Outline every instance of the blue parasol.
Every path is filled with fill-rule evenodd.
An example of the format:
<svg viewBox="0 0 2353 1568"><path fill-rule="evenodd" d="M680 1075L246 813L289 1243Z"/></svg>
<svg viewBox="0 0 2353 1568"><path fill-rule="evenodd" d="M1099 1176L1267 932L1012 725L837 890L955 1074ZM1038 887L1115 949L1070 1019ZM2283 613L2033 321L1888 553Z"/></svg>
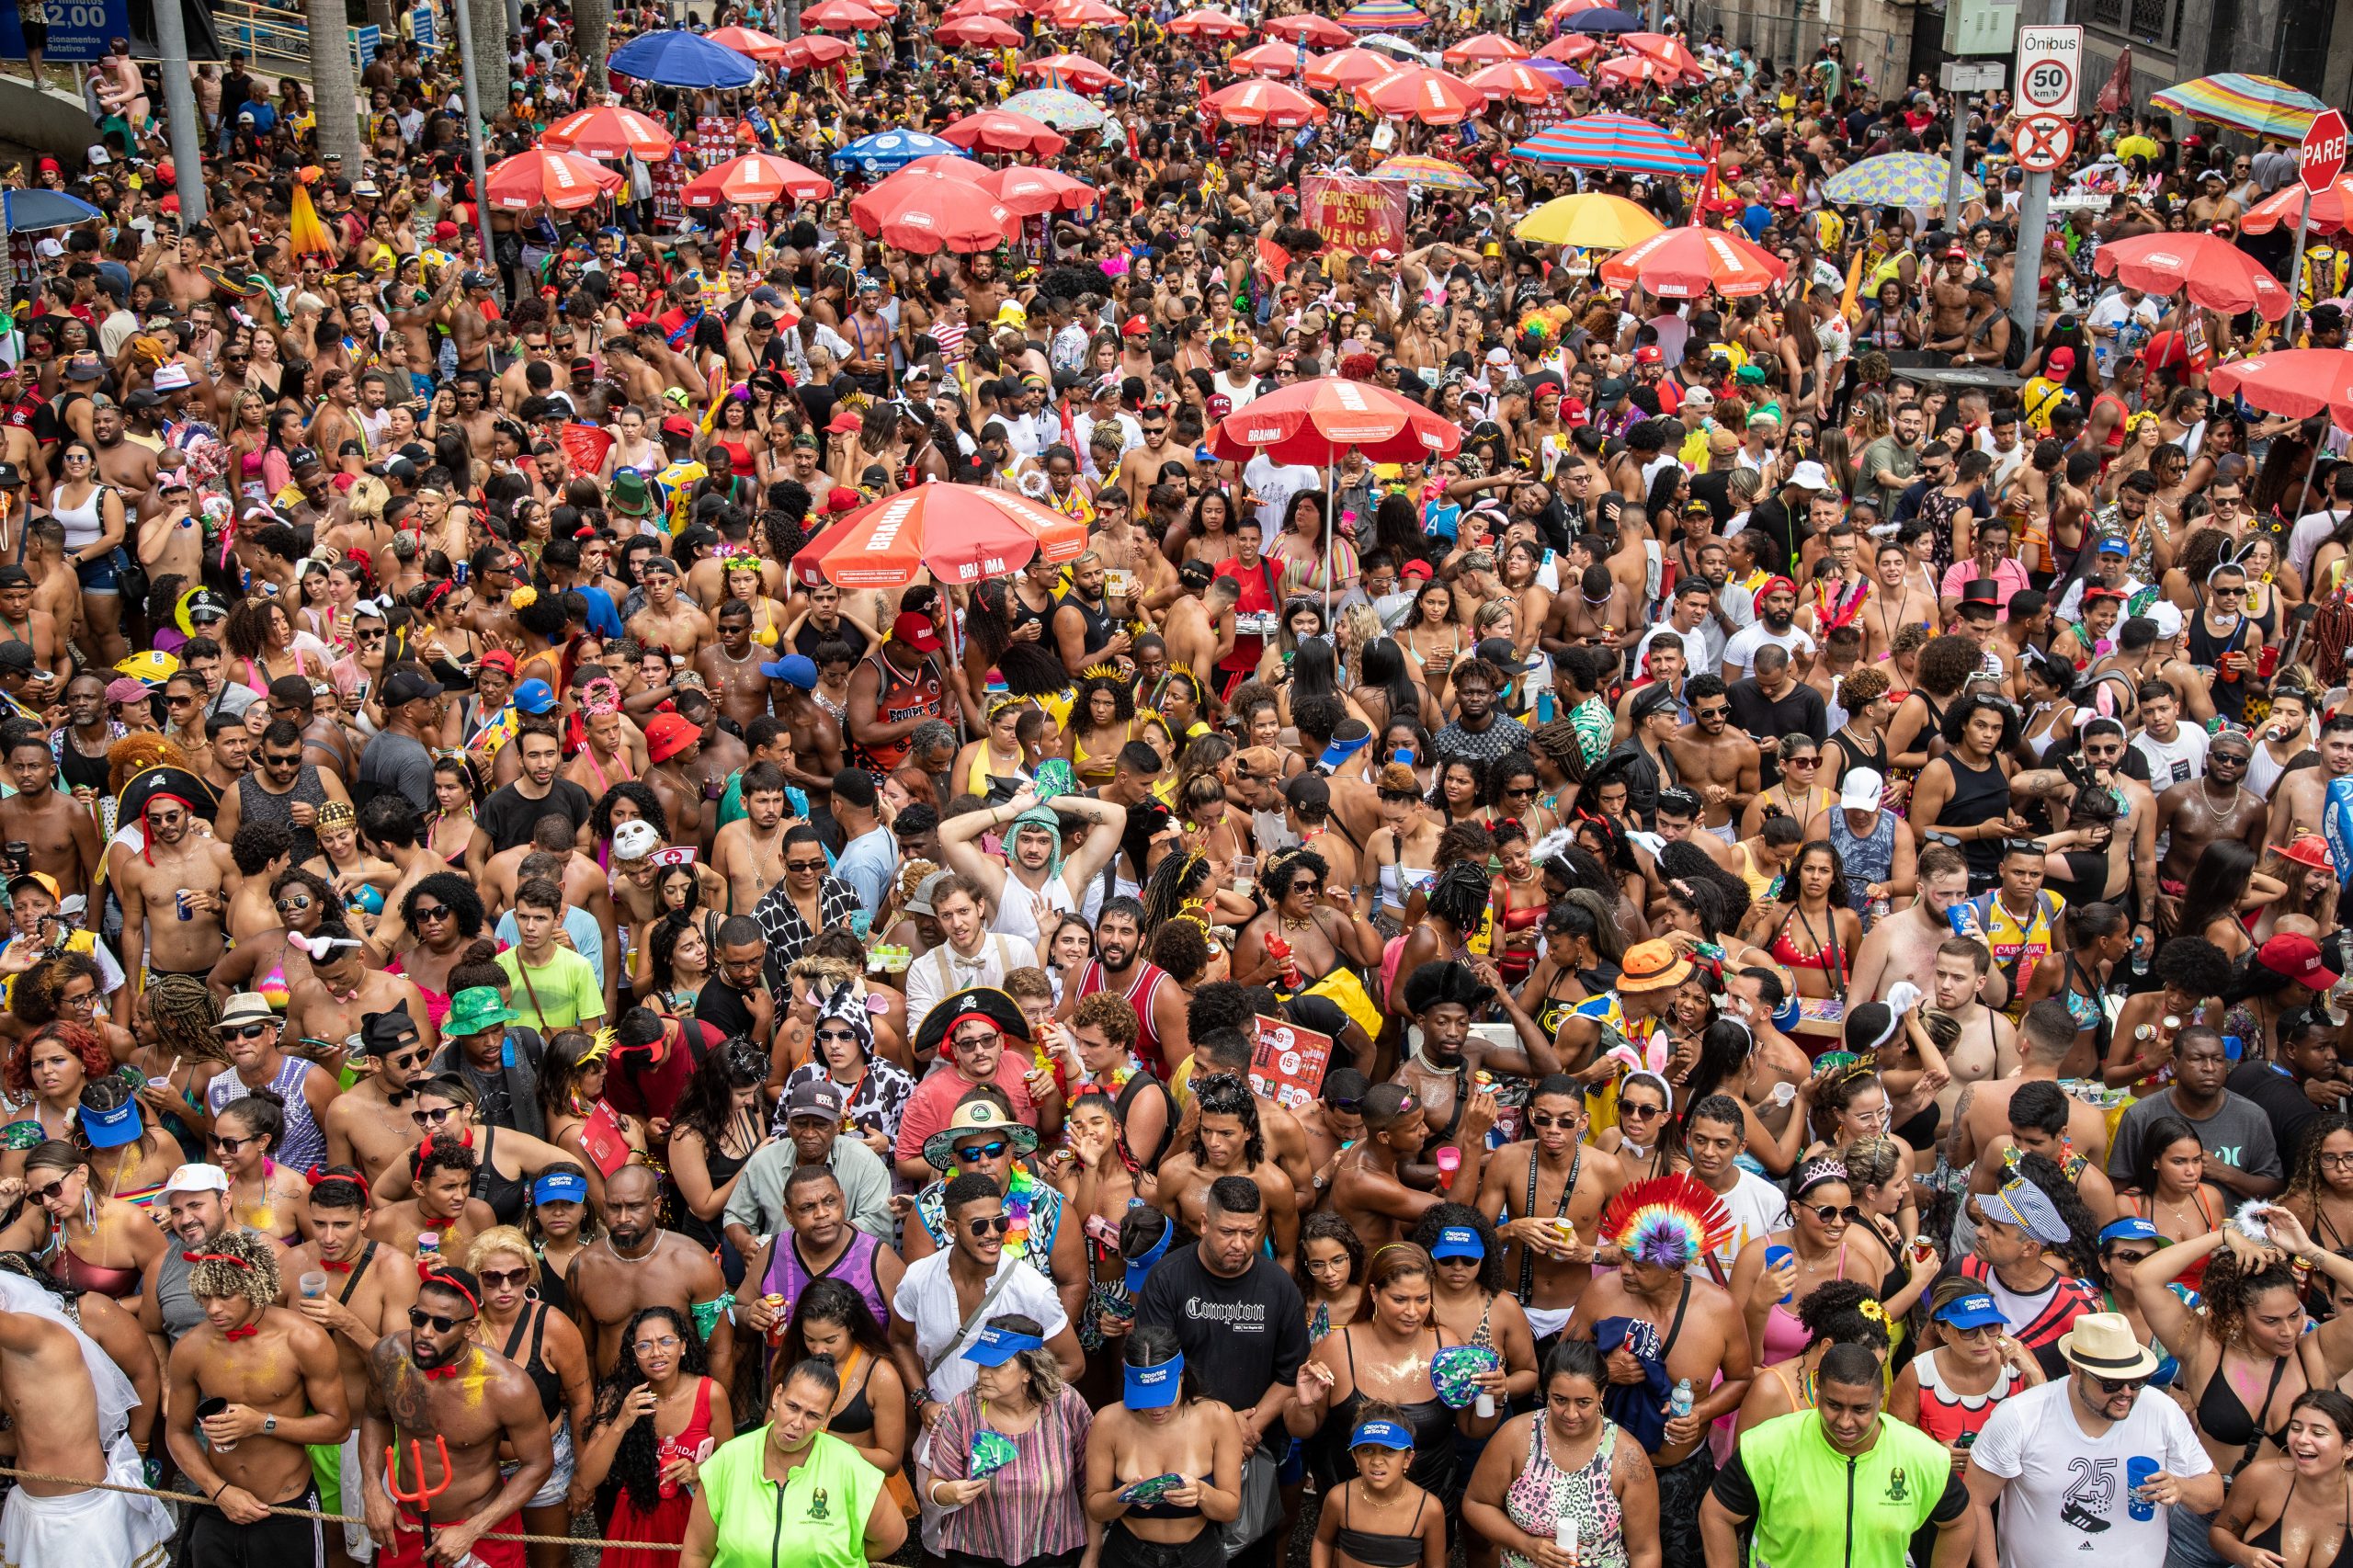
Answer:
<svg viewBox="0 0 2353 1568"><path fill-rule="evenodd" d="M675 87L731 89L749 87L760 80L761 72L755 62L699 34L676 29L641 34L609 55L608 68L618 74Z"/></svg>
<svg viewBox="0 0 2353 1568"><path fill-rule="evenodd" d="M869 176L892 173L921 158L937 155L968 158L968 151L941 138L918 131L894 129L869 135L848 144L833 153L829 161L835 168L850 167Z"/></svg>
<svg viewBox="0 0 2353 1568"><path fill-rule="evenodd" d="M37 188L9 189L0 195L0 230L10 233L62 228L94 220L103 221L106 215L95 206L60 191Z"/></svg>
<svg viewBox="0 0 2353 1568"><path fill-rule="evenodd" d="M1642 19L1622 10L1603 6L1579 12L1568 19L1564 30L1580 33L1612 34L1641 30L1643 25Z"/></svg>

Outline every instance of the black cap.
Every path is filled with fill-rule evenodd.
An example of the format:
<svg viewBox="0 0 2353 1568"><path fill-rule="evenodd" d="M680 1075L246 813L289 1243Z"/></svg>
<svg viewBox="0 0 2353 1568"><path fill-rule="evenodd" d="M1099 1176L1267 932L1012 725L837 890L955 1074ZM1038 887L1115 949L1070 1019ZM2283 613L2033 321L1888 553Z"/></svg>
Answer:
<svg viewBox="0 0 2353 1568"><path fill-rule="evenodd" d="M1961 601L1962 608L1979 605L1998 608L2001 601L2000 585L1992 578L1978 578L1964 585Z"/></svg>
<svg viewBox="0 0 2353 1568"><path fill-rule="evenodd" d="M17 465L0 460L0 487L8 489L22 488L27 483L24 474Z"/></svg>
<svg viewBox="0 0 2353 1568"><path fill-rule="evenodd" d="M400 669L385 682L381 693L381 700L387 710L399 707L410 702L442 694L445 688L440 682L419 671L413 669Z"/></svg>
<svg viewBox="0 0 2353 1568"><path fill-rule="evenodd" d="M0 565L0 589L14 587L28 587L34 585L34 581L28 571L19 564Z"/></svg>
<svg viewBox="0 0 2353 1568"><path fill-rule="evenodd" d="M38 666L35 650L28 643L15 639L0 643L0 669L29 671Z"/></svg>

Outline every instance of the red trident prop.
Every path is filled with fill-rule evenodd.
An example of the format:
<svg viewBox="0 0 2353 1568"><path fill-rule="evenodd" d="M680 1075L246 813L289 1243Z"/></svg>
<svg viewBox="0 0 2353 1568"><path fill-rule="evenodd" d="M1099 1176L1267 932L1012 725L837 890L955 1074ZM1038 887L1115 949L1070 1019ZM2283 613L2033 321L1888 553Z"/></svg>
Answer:
<svg viewBox="0 0 2353 1568"><path fill-rule="evenodd" d="M433 1533L429 1511L432 1501L448 1490L452 1482L445 1437L436 1433L434 1440L444 1479L437 1485L426 1484L421 1439L411 1439L412 1465L415 1474L413 1491L402 1492L398 1480L397 1444L386 1447L387 1491L395 1502L414 1506L423 1539L421 1560L430 1562L433 1551Z"/></svg>

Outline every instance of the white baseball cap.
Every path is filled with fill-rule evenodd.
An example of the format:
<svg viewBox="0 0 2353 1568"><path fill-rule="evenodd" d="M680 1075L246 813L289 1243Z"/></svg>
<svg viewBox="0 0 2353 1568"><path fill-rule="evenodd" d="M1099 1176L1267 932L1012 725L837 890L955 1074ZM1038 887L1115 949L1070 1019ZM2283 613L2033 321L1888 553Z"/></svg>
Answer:
<svg viewBox="0 0 2353 1568"><path fill-rule="evenodd" d="M165 1185L165 1193L214 1191L225 1194L230 1190L228 1178L222 1168L209 1164L192 1163L177 1166Z"/></svg>
<svg viewBox="0 0 2353 1568"><path fill-rule="evenodd" d="M1826 491L1832 487L1824 467L1819 461L1806 460L1799 463L1794 470L1789 482L1794 487L1815 492Z"/></svg>
<svg viewBox="0 0 2353 1568"><path fill-rule="evenodd" d="M1877 812L1880 808L1884 791L1884 779L1879 771L1866 767L1851 768L1843 778L1839 804L1842 809L1859 812Z"/></svg>
<svg viewBox="0 0 2353 1568"><path fill-rule="evenodd" d="M2158 640L2166 640L2180 635L2185 624L2185 619L2180 609L2169 601L2158 600L2151 605L2143 614L2154 624Z"/></svg>

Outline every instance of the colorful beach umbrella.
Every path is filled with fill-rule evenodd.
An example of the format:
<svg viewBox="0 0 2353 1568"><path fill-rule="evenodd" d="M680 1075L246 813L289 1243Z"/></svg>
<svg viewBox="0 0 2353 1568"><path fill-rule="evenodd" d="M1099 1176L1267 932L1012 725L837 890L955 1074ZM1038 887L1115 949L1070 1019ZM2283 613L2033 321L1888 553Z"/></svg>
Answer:
<svg viewBox="0 0 2353 1568"><path fill-rule="evenodd" d="M2323 100L2274 77L2233 73L2202 77L2158 91L2150 97L2153 105L2189 118L2237 130L2254 136L2274 138L2291 142L2299 141L2315 115L2326 106Z"/></svg>
<svg viewBox="0 0 2353 1568"><path fill-rule="evenodd" d="M1512 155L1528 161L1584 167L1620 168L1642 173L1698 176L1706 173L1708 165L1688 143L1651 122L1621 114L1601 113L1581 117L1550 128L1512 149Z"/></svg>
<svg viewBox="0 0 2353 1568"><path fill-rule="evenodd" d="M1126 26L1129 19L1125 14L1099 0L1056 0L1043 15L1048 26L1063 30L1119 28Z"/></svg>
<svg viewBox="0 0 2353 1568"><path fill-rule="evenodd" d="M566 115L551 125L541 137L541 145L553 150L575 153L587 157L613 160L634 155L652 164L667 158L676 142L663 123L637 111L612 105L601 105Z"/></svg>
<svg viewBox="0 0 2353 1568"><path fill-rule="evenodd" d="M1942 205L1950 166L1946 159L1921 153L1890 153L1860 160L1837 173L1822 186L1823 199L1832 204L1913 208ZM1962 200L1979 199L1984 193L1981 183L1963 174Z"/></svg>
<svg viewBox="0 0 2353 1568"><path fill-rule="evenodd" d="M1024 62L1017 68L1019 75L1039 78L1049 86L1063 88L1075 93L1102 93L1120 82L1119 75L1085 56L1064 52Z"/></svg>
<svg viewBox="0 0 2353 1568"><path fill-rule="evenodd" d="M692 178L684 188L681 199L686 206L697 208L722 205L764 206L787 199L797 201L823 200L835 189L833 181L796 162L763 152L743 155L717 165Z"/></svg>
<svg viewBox="0 0 2353 1568"><path fill-rule="evenodd" d="M1602 46L1597 39L1581 34L1567 34L1552 40L1537 51L1537 58L1570 62L1589 59L1599 52Z"/></svg>
<svg viewBox="0 0 2353 1568"><path fill-rule="evenodd" d="M1493 64L1465 78L1469 85L1492 100L1504 100L1530 105L1542 103L1563 95L1566 89L1561 81L1548 71L1538 69L1527 62L1512 61ZM1556 70L1566 70L1554 62L1544 62Z"/></svg>
<svg viewBox="0 0 2353 1568"><path fill-rule="evenodd" d="M1595 79L1623 85L1646 83L1671 85L1683 78L1680 71L1650 56L1629 51L1603 61L1595 68Z"/></svg>
<svg viewBox="0 0 2353 1568"><path fill-rule="evenodd" d="M2253 309L2267 321L2281 320L2292 303L2287 290L2261 264L2224 238L2211 233L2159 232L2107 242L2094 255L2094 269L2099 276L2114 278L2126 286L2163 297L2185 290L2191 301L2229 314Z"/></svg>
<svg viewBox="0 0 2353 1568"><path fill-rule="evenodd" d="M804 33L800 37L787 40L779 62L786 69L794 71L833 64L855 51L849 41L819 33Z"/></svg>
<svg viewBox="0 0 2353 1568"><path fill-rule="evenodd" d="M1240 74L1273 77L1288 76L1300 69L1301 51L1300 45L1280 40L1269 40L1240 51L1225 62L1229 70Z"/></svg>
<svg viewBox="0 0 2353 1568"><path fill-rule="evenodd" d="M1312 47L1331 48L1345 44L1351 36L1347 29L1329 18L1314 12L1280 17L1267 23L1263 29L1268 36L1295 43L1303 42Z"/></svg>
<svg viewBox="0 0 2353 1568"><path fill-rule="evenodd" d="M1328 113L1324 107L1298 90L1278 82L1254 81L1230 85L1208 96L1202 104L1219 120L1247 126L1265 125L1287 130L1324 120Z"/></svg>
<svg viewBox="0 0 2353 1568"><path fill-rule="evenodd" d="M1664 233L1663 225L1651 211L1623 198L1602 192L1585 192L1555 199L1536 209L1514 226L1514 237L1533 243L1566 245L1587 250L1622 251Z"/></svg>
<svg viewBox="0 0 2353 1568"><path fill-rule="evenodd" d="M707 35L710 40L736 52L764 62L773 62L781 59L786 40L756 29L741 27L716 28Z"/></svg>
<svg viewBox="0 0 2353 1568"><path fill-rule="evenodd" d="M1362 96L1375 109L1391 118L1413 119L1427 125L1454 125L1483 112L1488 105L1485 93L1450 73L1421 67L1407 68L1366 87Z"/></svg>
<svg viewBox="0 0 2353 1568"><path fill-rule="evenodd" d="M1560 84L1563 89L1583 87L1589 85L1589 79L1574 67L1560 61L1538 56L1521 63L1528 69L1541 73Z"/></svg>
<svg viewBox="0 0 2353 1568"><path fill-rule="evenodd" d="M1698 299L1712 293L1730 299L1763 294L1782 281L1787 269L1778 258L1737 233L1693 226L1668 229L1611 256L1598 269L1600 279L1608 287L1623 290L1641 289L1662 299Z"/></svg>
<svg viewBox="0 0 2353 1568"><path fill-rule="evenodd" d="M1039 87L1017 93L997 107L1008 111L1026 115L1064 132L1098 130L1106 124L1108 117L1102 108L1072 91L1055 87Z"/></svg>
<svg viewBox="0 0 2353 1568"><path fill-rule="evenodd" d="M1000 20L1010 20L1025 14L1021 0L953 0L942 14L942 21L955 20L967 16L983 16Z"/></svg>
<svg viewBox="0 0 2353 1568"><path fill-rule="evenodd" d="M1370 173L1370 179L1401 183L1424 188L1484 196L1487 187L1462 166L1439 158L1421 155L1401 155L1385 160Z"/></svg>
<svg viewBox="0 0 2353 1568"><path fill-rule="evenodd" d="M761 76L754 62L702 35L678 28L638 34L608 56L608 66L616 74L671 86L697 88L738 89L752 86Z"/></svg>
<svg viewBox="0 0 2353 1568"><path fill-rule="evenodd" d="M1413 31L1430 26L1430 17L1405 0L1361 0L1339 17L1341 26L1354 32L1392 31Z"/></svg>
<svg viewBox="0 0 2353 1568"><path fill-rule="evenodd" d="M851 168L870 177L898 170L921 158L933 155L962 156L962 150L940 138L917 131L895 129L871 134L852 142L834 153L827 161L836 168Z"/></svg>
<svg viewBox="0 0 2353 1568"><path fill-rule="evenodd" d="M1688 77L1699 79L1705 77L1705 70L1680 39L1666 34L1639 31L1624 34L1618 41L1622 48L1653 58Z"/></svg>
<svg viewBox="0 0 2353 1568"><path fill-rule="evenodd" d="M1251 30L1250 25L1222 10L1211 6L1176 17L1167 24L1168 30L1179 36L1207 38L1246 38Z"/></svg>
<svg viewBox="0 0 2353 1568"><path fill-rule="evenodd" d="M1609 6L1600 6L1581 11L1569 17L1565 25L1565 30L1591 34L1620 34L1639 30L1642 24L1640 18L1625 11Z"/></svg>

